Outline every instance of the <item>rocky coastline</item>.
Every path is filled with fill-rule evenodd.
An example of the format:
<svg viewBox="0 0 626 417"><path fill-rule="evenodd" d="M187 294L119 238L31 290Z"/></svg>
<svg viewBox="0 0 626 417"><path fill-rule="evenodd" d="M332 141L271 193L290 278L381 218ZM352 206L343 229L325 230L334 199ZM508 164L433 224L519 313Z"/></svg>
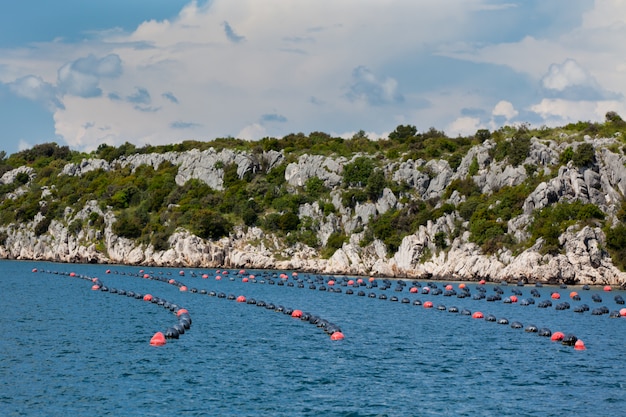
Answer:
<svg viewBox="0 0 626 417"><path fill-rule="evenodd" d="M626 274L614 266L606 249L606 238L601 228L590 225L568 227L559 237L562 254L542 254L542 238L518 254L504 248L493 254L486 254L469 239L469 232L454 233L464 221L457 212L448 213L422 226L414 233L404 237L396 252L391 254L383 243L376 239L361 247L363 229L373 217L402 204L390 188L386 188L377 202L358 203L354 208L343 207L338 190L330 193L338 214L325 215L317 203L300 206L300 216L314 219L319 223L318 238L324 244L333 231L342 230L350 238L328 258L323 258L318 250L299 243L288 247L278 236L254 227L237 226L230 236L214 241L199 238L186 230L179 230L169 238L169 249L161 251L114 234L111 228L116 216L110 208L103 210L97 201L89 201L79 212L66 208L64 221L53 220L44 234L38 235L33 231L43 216L38 213L30 223L8 225L0 229L6 238L0 248L0 258L75 263L92 263L176 267L270 269L328 274L468 281L480 280L534 283L626 286ZM626 156L608 149L615 139L594 139L586 137L584 142L593 144L599 162L591 169L582 170L569 164L560 166L550 179L540 183L524 202L523 213L508 222L508 232L520 240L528 236L528 227L534 211L559 201L581 201L595 204L611 217L626 193ZM522 165L516 167L491 160L488 150L496 144L488 140L471 149L454 171L445 160L391 162L384 167L387 175L418 190L423 198L442 198L445 188L455 179L467 177L472 163L477 160L479 169L472 177L483 193L525 181L529 175ZM135 168L140 165L158 166L163 160L178 165L177 184L183 184L191 178L199 178L218 191L223 185L218 163L237 163L239 176L263 163L266 167L284 163L283 153L270 151L255 159L245 153L230 150L131 155L111 163L97 159L86 159L78 164L66 164L62 175L82 175L94 169L111 169L116 164ZM301 186L308 178L319 177L330 189L341 182L341 170L347 159L304 154L285 168L285 180L294 186ZM554 166L564 145L533 138L526 163L536 165L540 171ZM86 221L94 211L105 219L104 229L85 227L77 233L71 233L68 226L75 219ZM0 182L6 184L22 173L33 174L30 168L22 167L4 174ZM434 243L439 232L448 236L445 251ZM454 191L445 202L457 203L464 198Z"/></svg>

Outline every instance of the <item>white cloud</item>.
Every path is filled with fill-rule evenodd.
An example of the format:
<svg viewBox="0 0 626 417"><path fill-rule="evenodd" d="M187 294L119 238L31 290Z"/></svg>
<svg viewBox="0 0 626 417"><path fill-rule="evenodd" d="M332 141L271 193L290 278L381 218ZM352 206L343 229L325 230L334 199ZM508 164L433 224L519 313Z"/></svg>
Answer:
<svg viewBox="0 0 626 417"><path fill-rule="evenodd" d="M449 135L470 133L497 120L517 120L530 115L550 121L564 117L567 110L585 120L597 116L606 105L619 112L626 94L626 62L622 49L626 34L626 1L599 1L583 17L580 27L550 37L524 32L525 27L516 28L520 38L504 42L486 27L480 43L473 43L477 13L494 19L514 7L534 7L511 2L501 3L483 0L422 2L399 0L380 2L309 0L288 3L282 0L213 0L199 5L193 0L171 20L144 22L129 34L119 30L105 31L82 43L47 42L20 49L0 51L0 81L11 86L13 94L44 103L54 114L56 134L76 148L94 149L102 141L116 146L124 142L162 144L192 138L206 140L230 135L250 139L316 130L340 132L350 136L360 130L387 132L399 123L416 125L419 130L444 126ZM433 62L433 53L479 64L466 70L476 72L461 80L456 79L447 68L424 75L425 62ZM485 88L484 72L491 74L508 72L510 89ZM514 82L521 79L530 87L521 92ZM480 112L464 113L463 109L476 109Z"/></svg>
<svg viewBox="0 0 626 417"><path fill-rule="evenodd" d="M466 116L458 118L445 128L446 134L450 137L462 136L466 136L473 135L478 130L485 127L481 122L480 118L472 117L468 117Z"/></svg>
<svg viewBox="0 0 626 417"><path fill-rule="evenodd" d="M495 106L492 111L492 116L503 116L507 121L512 119L516 117L519 113L510 102L505 100L500 100Z"/></svg>
<svg viewBox="0 0 626 417"><path fill-rule="evenodd" d="M568 59L562 64L552 64L549 68L548 73L542 78L542 84L544 88L562 91L568 87L590 85L594 83L592 78L574 59Z"/></svg>
<svg viewBox="0 0 626 417"><path fill-rule="evenodd" d="M24 98L40 103L52 111L57 108L62 107L62 103L58 100L55 87L37 76L29 75L18 79L13 82L8 84L10 90L18 96Z"/></svg>
<svg viewBox="0 0 626 417"><path fill-rule="evenodd" d="M544 99L539 103L531 106L531 110L539 114L546 121L548 125L560 125L566 123L591 120L592 121L604 120L605 114L609 111L615 111L619 114L626 114L626 106L623 102L615 101L575 101L560 99Z"/></svg>

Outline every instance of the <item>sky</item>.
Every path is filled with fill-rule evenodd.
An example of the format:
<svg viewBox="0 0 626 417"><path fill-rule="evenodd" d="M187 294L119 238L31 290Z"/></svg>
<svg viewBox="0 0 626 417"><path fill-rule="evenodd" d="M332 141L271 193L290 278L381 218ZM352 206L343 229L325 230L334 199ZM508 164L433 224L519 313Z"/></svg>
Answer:
<svg viewBox="0 0 626 417"><path fill-rule="evenodd" d="M249 140L319 131L347 138L362 130L372 139L384 138L399 125L413 124L420 132L434 127L451 137L471 135L479 129L495 130L504 125L559 126L578 121L603 121L607 110L626 116L626 0L252 0L30 0L3 3L0 15L0 149L9 155L41 143L52 142L88 153L102 144L117 146L129 142L137 146L170 144L188 140L207 141L228 136Z"/></svg>

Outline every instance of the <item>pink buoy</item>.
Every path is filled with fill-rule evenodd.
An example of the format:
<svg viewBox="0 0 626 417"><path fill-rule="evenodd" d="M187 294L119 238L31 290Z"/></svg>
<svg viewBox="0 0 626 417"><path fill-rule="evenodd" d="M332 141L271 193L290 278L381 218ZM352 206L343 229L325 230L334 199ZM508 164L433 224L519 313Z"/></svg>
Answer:
<svg viewBox="0 0 626 417"><path fill-rule="evenodd" d="M246 297L242 295L241 295L236 298L236 302L241 303L247 302L246 301Z"/></svg>
<svg viewBox="0 0 626 417"><path fill-rule="evenodd" d="M423 307L429 309L427 308L432 308L433 306L433 305L432 301L427 301L423 303Z"/></svg>
<svg viewBox="0 0 626 417"><path fill-rule="evenodd" d="M185 272L181 270L180 272L179 270L179 276L184 276L185 274Z"/></svg>
<svg viewBox="0 0 626 417"><path fill-rule="evenodd" d="M418 292L418 288L416 287L411 287L409 290L410 293L416 293Z"/></svg>
<svg viewBox="0 0 626 417"><path fill-rule="evenodd" d="M475 312L474 312L472 316L475 319L483 319L484 317L483 313L479 311Z"/></svg>
<svg viewBox="0 0 626 417"><path fill-rule="evenodd" d="M153 336L150 341L150 345L155 346L162 346L166 344L166 340L164 335L162 332L158 332L153 335Z"/></svg>
<svg viewBox="0 0 626 417"><path fill-rule="evenodd" d="M144 294L143 300L146 301L150 301L152 300L152 296L150 294L146 294L145 296Z"/></svg>
<svg viewBox="0 0 626 417"><path fill-rule="evenodd" d="M578 339L575 343L574 348L576 350L586 350L586 348L584 343L582 340Z"/></svg>
<svg viewBox="0 0 626 417"><path fill-rule="evenodd" d="M188 289L187 287L183 285L184 286L182 286L178 289L182 292L186 292Z"/></svg>
<svg viewBox="0 0 626 417"><path fill-rule="evenodd" d="M610 285L606 285L605 287L604 285L604 291L608 292L612 291L612 287Z"/></svg>
<svg viewBox="0 0 626 417"><path fill-rule="evenodd" d="M620 316L622 317L626 317L626 308L623 308L619 310Z"/></svg>
<svg viewBox="0 0 626 417"><path fill-rule="evenodd" d="M560 294L556 292L554 292L551 294L551 298L554 299L560 299Z"/></svg>
<svg viewBox="0 0 626 417"><path fill-rule="evenodd" d="M562 341L564 337L564 333L557 331L552 334L551 339L553 341Z"/></svg>
<svg viewBox="0 0 626 417"><path fill-rule="evenodd" d="M330 336L331 340L343 340L344 338L344 336L342 332L335 332Z"/></svg>
<svg viewBox="0 0 626 417"><path fill-rule="evenodd" d="M302 311L297 309L292 311L291 317L296 318L301 318L302 316Z"/></svg>

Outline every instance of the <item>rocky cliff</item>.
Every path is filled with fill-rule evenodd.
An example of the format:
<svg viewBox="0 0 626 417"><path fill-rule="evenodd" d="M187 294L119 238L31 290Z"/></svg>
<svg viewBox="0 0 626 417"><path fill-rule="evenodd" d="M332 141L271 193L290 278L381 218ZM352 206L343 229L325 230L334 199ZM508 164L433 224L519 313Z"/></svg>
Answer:
<svg viewBox="0 0 626 417"><path fill-rule="evenodd" d="M78 211L67 208L62 219L52 221L44 234L35 233L36 226L43 218L42 213L26 224L12 224L0 228L5 237L0 253L1 258L57 261L213 268L263 268L311 271L328 274L371 275L377 276L469 280L483 279L532 282L625 285L626 274L615 267L606 249L606 237L601 226L590 224L574 224L561 231L558 239L563 251L554 254L542 252L542 237L521 249L502 248L493 253L485 253L478 244L471 241L466 220L456 211L447 212L419 227L414 233L404 236L394 254L377 238L363 244L370 221L390 210L400 209L408 203L386 187L376 201L358 202L352 207L343 206L340 188L343 167L355 158L303 155L288 164L282 152L271 151L258 154L229 150L212 150L126 155L110 163L100 159L89 159L65 165L61 175L82 176L93 170L111 170L120 166L135 169L143 164L156 168L165 160L178 167L177 184L182 185L191 179L201 180L216 190L223 190L224 165L237 164L237 175L242 178L249 172L285 164L284 179L292 187L301 187L311 178L320 178L329 189L334 212L326 213L317 202L301 205L298 214L316 224L317 236L323 247L333 233L344 233L350 238L329 257L323 258L319 250L300 243L288 245L280 235L266 232L258 227L237 226L229 236L218 240L201 239L182 228L169 237L169 249L163 250L115 235L112 226L116 219L115 211L91 200ZM505 186L515 186L540 173L547 175L524 200L522 213L507 221L508 234L518 241L530 239L529 227L536 211L559 202L593 203L613 221L626 192L626 157L616 146L617 140L585 138L582 142L560 143L532 138L527 160L517 166L494 160L491 155L495 142L487 140L471 149L454 170L446 160L425 160L384 161L383 170L388 178L411 189L424 200L439 200L439 205L450 204L456 207L467 198L456 191L445 194L452 181L471 177L485 196ZM558 164L559 156L566 147L576 147L583 143L592 144L597 162L581 170L572 164ZM92 212L104 218L104 229L85 227L75 233L68 226L76 220L88 223ZM3 174L0 184L12 184L20 173L36 175L31 168L21 167ZM435 240L445 235L444 245ZM24 192L18 187L14 195Z"/></svg>

